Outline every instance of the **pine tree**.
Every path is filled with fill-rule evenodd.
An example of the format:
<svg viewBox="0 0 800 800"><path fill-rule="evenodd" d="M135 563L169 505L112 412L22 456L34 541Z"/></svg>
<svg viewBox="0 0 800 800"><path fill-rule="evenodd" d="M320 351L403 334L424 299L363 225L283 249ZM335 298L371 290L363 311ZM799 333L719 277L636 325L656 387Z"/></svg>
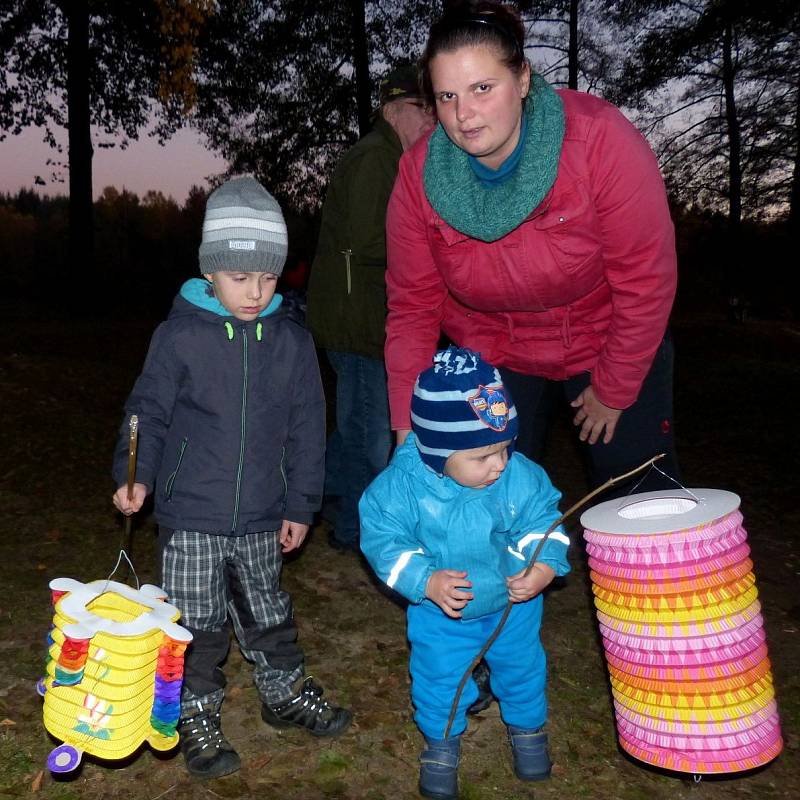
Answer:
<svg viewBox="0 0 800 800"><path fill-rule="evenodd" d="M424 2L344 0L278 0L266 3L249 0L220 0L200 46L197 126L229 161L233 172L248 171L257 174L286 205L302 212L320 206L328 176L342 153L371 126L371 113L377 101L377 79L398 62L417 58L431 21L441 10L433 4Z"/></svg>
<svg viewBox="0 0 800 800"><path fill-rule="evenodd" d="M94 150L90 125L95 124L107 138L96 143L100 147L114 146L115 137L122 137L121 147L151 123L154 110L157 116L157 134L163 138L174 132L193 103L193 74L194 40L213 0L27 0L23 2L0 0L0 51L6 68L0 73L0 139L34 125L42 128L45 142L58 151L56 130L66 127L68 134L70 221L70 251L72 264L92 267L93 257L92 159Z"/></svg>

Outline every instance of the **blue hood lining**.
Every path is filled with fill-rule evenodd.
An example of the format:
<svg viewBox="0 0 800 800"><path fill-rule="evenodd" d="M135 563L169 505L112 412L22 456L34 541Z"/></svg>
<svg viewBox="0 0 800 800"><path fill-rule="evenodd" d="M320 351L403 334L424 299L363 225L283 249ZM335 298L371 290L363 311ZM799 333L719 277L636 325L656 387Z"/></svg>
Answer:
<svg viewBox="0 0 800 800"><path fill-rule="evenodd" d="M188 302L197 307L223 317L233 318L233 316L210 291L211 284L207 280L200 278L193 278L186 281L180 289L180 296ZM266 308L259 314L259 318L265 317L275 312L281 306L283 298L281 294L276 293Z"/></svg>

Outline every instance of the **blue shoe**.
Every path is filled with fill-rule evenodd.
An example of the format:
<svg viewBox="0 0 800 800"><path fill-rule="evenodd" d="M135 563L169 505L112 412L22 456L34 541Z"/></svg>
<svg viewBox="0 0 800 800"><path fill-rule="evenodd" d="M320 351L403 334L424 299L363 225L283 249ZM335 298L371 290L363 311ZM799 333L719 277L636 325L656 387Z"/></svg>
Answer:
<svg viewBox="0 0 800 800"><path fill-rule="evenodd" d="M544 780L550 777L552 765L548 751L548 738L542 727L535 729L528 729L518 728L508 725L508 734L512 749L514 770L518 779L526 781L537 781Z"/></svg>
<svg viewBox="0 0 800 800"><path fill-rule="evenodd" d="M458 796L457 770L459 762L460 744L460 735L442 740L425 739L426 748L420 755L420 766L419 791L422 796L436 800L457 800Z"/></svg>

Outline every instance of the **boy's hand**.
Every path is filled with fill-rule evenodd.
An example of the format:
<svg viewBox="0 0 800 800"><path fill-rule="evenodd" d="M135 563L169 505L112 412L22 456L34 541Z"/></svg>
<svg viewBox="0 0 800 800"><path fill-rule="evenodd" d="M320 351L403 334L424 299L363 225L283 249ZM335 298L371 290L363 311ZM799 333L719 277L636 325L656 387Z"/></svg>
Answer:
<svg viewBox="0 0 800 800"><path fill-rule="evenodd" d="M283 519L279 537L283 553L287 553L300 547L304 541L309 530L309 525L290 521Z"/></svg>
<svg viewBox="0 0 800 800"><path fill-rule="evenodd" d="M120 486L114 494L112 500L115 507L125 515L129 516L140 509L147 495L147 488L145 484L139 483L134 483L132 493L132 499L128 501L128 493L127 484Z"/></svg>
<svg viewBox="0 0 800 800"><path fill-rule="evenodd" d="M555 571L549 566L540 562L536 562L528 575L524 576L524 569L506 579L509 591L509 597L512 603L524 602L536 596L551 583L555 576Z"/></svg>
<svg viewBox="0 0 800 800"><path fill-rule="evenodd" d="M472 592L459 590L472 588L472 582L466 579L466 571L446 570L436 570L431 575L428 581L425 592L426 596L439 606L445 614L453 618L462 618L461 610L474 596Z"/></svg>

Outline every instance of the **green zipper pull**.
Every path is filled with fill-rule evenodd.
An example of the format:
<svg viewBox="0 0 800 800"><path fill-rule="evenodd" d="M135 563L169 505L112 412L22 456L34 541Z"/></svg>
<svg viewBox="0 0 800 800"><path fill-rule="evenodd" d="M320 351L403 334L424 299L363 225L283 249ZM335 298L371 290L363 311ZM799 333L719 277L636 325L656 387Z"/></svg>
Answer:
<svg viewBox="0 0 800 800"><path fill-rule="evenodd" d="M262 340L262 336L263 326L261 322L258 322L256 328L256 337L259 342Z"/></svg>
<svg viewBox="0 0 800 800"><path fill-rule="evenodd" d="M346 272L347 294L350 295L351 293L351 261L352 249L347 249L340 252L345 256L346 266Z"/></svg>
<svg viewBox="0 0 800 800"><path fill-rule="evenodd" d="M234 331L233 327L230 322L226 321L224 324L227 334L229 341L232 341L234 338Z"/></svg>

